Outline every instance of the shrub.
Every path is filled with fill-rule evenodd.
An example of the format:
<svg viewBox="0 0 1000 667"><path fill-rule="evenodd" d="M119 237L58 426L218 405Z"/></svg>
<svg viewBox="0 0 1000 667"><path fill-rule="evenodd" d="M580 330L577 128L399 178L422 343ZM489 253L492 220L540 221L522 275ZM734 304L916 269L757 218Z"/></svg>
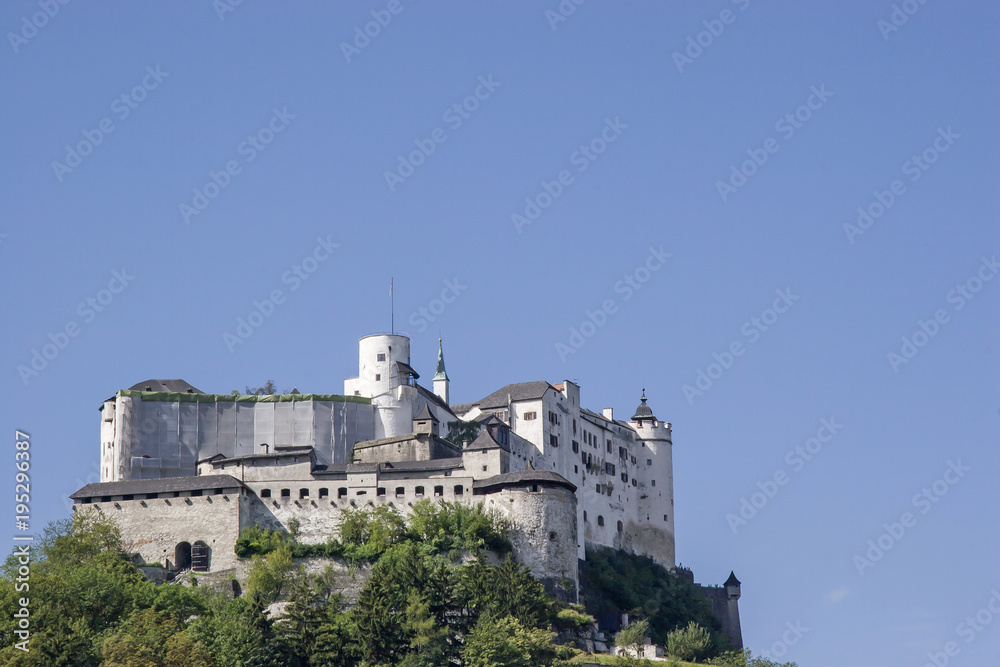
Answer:
<svg viewBox="0 0 1000 667"><path fill-rule="evenodd" d="M685 628L674 630L668 633L667 644L668 653L673 657L688 661L701 661L708 657L712 649L712 640L708 631L692 621Z"/></svg>

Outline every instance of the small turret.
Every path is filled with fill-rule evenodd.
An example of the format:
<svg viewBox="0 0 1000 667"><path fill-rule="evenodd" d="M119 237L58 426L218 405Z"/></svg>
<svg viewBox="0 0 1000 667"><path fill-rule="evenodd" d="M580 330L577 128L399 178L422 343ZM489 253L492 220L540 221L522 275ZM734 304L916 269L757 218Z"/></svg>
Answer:
<svg viewBox="0 0 1000 667"><path fill-rule="evenodd" d="M645 420L655 424L656 420L651 409L647 404L647 399L645 396L645 391L643 387L640 405L636 409L635 413L632 418L632 421L641 425Z"/></svg>
<svg viewBox="0 0 1000 667"><path fill-rule="evenodd" d="M433 391L445 404L449 404L449 390L450 381L446 372L441 339L439 337L439 350L436 373L433 377Z"/></svg>

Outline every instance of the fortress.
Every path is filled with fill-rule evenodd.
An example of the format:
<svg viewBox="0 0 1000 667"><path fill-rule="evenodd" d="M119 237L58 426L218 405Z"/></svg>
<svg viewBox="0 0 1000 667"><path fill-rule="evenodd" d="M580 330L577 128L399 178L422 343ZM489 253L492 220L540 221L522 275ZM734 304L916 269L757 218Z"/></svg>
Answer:
<svg viewBox="0 0 1000 667"><path fill-rule="evenodd" d="M174 570L215 571L236 567L235 544L241 529L254 525L286 530L291 519L299 519L301 542L321 542L336 531L342 508L389 504L405 514L414 502L427 498L484 504L510 519L514 553L553 594L574 601L578 596L578 567L588 547L598 545L649 556L670 570L675 567L671 424L656 418L643 393L632 416L617 420L610 407L596 413L581 406L579 385L567 380L555 385L542 381L509 384L473 403L450 404L450 383L440 345L431 391L421 385L410 360L410 338L396 334L375 334L360 338L358 376L344 380L344 394L225 395L204 393L182 380L151 380L120 391L101 405L101 480L72 494L75 509L92 506L119 520L125 539L148 562L160 562ZM732 575L723 588L705 588L726 632L741 646L738 610L739 582Z"/></svg>

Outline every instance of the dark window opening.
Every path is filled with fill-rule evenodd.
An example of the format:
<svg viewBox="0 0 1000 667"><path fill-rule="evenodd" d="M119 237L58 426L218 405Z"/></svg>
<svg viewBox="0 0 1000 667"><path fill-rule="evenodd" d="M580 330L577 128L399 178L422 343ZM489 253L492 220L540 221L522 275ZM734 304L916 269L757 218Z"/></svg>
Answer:
<svg viewBox="0 0 1000 667"><path fill-rule="evenodd" d="M464 487L461 485L456 485L454 488L454 494L457 495L463 495L464 493Z"/></svg>
<svg viewBox="0 0 1000 667"><path fill-rule="evenodd" d="M603 526L605 525L604 518L603 516L599 515L598 518L598 526L604 527Z"/></svg>
<svg viewBox="0 0 1000 667"><path fill-rule="evenodd" d="M269 489L262 489L260 493L260 497L263 498L270 498L271 496L271 490Z"/></svg>
<svg viewBox="0 0 1000 667"><path fill-rule="evenodd" d="M623 525L622 521L618 521L617 524L617 530L619 533L623 532Z"/></svg>
<svg viewBox="0 0 1000 667"><path fill-rule="evenodd" d="M421 496L424 495L424 487L422 486L417 486L415 489L415 495Z"/></svg>
<svg viewBox="0 0 1000 667"><path fill-rule="evenodd" d="M290 489L285 488L287 489L281 489L280 496L283 498L290 498Z"/></svg>
<svg viewBox="0 0 1000 667"><path fill-rule="evenodd" d="M398 496L403 496L405 493L405 488L403 487L396 487L395 491L395 495Z"/></svg>
<svg viewBox="0 0 1000 667"><path fill-rule="evenodd" d="M443 496L443 489L444 487L439 485L434 487L434 496Z"/></svg>
<svg viewBox="0 0 1000 667"><path fill-rule="evenodd" d="M338 487L337 497L340 498L346 497L348 493L348 489L344 487L340 487L339 489Z"/></svg>
<svg viewBox="0 0 1000 667"><path fill-rule="evenodd" d="M209 569L210 549L204 541L199 540L194 543L191 548L191 567L192 571L201 572L207 572Z"/></svg>
<svg viewBox="0 0 1000 667"><path fill-rule="evenodd" d="M299 492L299 499L305 499L309 497L309 489L305 488L301 488Z"/></svg>
<svg viewBox="0 0 1000 667"><path fill-rule="evenodd" d="M329 495L329 489L325 487L321 488L320 487L318 494L319 494L319 498L322 499L327 498Z"/></svg>
<svg viewBox="0 0 1000 667"><path fill-rule="evenodd" d="M385 496L386 494L386 489L383 487L378 487L377 490L377 496Z"/></svg>

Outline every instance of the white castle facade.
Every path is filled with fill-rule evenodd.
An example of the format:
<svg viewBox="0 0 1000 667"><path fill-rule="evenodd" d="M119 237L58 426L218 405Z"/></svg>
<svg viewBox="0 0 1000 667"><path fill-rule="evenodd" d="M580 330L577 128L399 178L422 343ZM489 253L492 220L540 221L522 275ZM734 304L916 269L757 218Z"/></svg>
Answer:
<svg viewBox="0 0 1000 667"><path fill-rule="evenodd" d="M88 485L73 495L76 510L91 506L118 518L128 543L148 562L166 563L167 567L212 571L235 567L234 545L241 529L250 525L286 529L292 518L300 520L300 541L319 542L336 533L341 508L390 504L405 514L415 501L427 498L486 504L510 518L515 553L552 591L569 598L576 598L578 559L585 559L587 546L599 545L649 556L669 569L675 566L671 424L656 418L643 395L633 415L617 420L609 407L597 413L582 407L580 386L566 379L557 385L542 381L508 384L476 402L453 404L441 348L431 390L421 386L411 363L409 338L396 334L376 334L360 338L358 376L345 380L343 394L291 394L263 396L207 395L181 380L148 381L120 391L101 406L101 482ZM461 437L451 430L464 425Z"/></svg>

